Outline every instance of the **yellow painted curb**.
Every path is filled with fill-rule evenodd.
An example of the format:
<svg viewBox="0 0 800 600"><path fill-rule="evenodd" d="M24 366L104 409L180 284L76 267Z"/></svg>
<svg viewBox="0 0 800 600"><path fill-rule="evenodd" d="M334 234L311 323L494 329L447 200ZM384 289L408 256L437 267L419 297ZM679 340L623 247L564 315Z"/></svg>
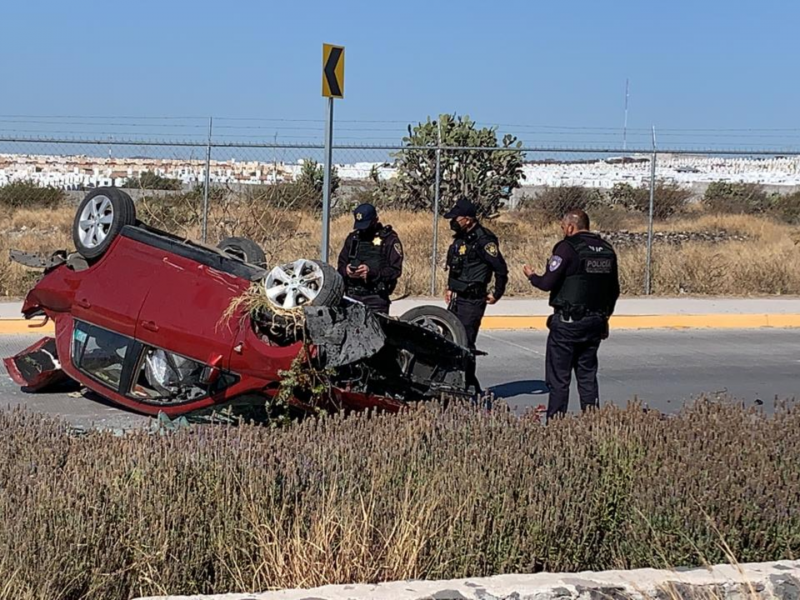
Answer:
<svg viewBox="0 0 800 600"><path fill-rule="evenodd" d="M630 329L748 329L767 327L780 328L800 328L800 314L710 314L708 315L620 315L611 318L610 327L617 330ZM517 329L546 330L546 316L485 316L480 328L490 330L512 330Z"/></svg>
<svg viewBox="0 0 800 600"><path fill-rule="evenodd" d="M749 329L769 327L776 328L800 328L800 314L715 314L710 315L623 315L612 317L610 325L612 329L621 330L654 329ZM546 330L546 316L485 316L480 327L485 330ZM0 319L0 335L40 334L45 335L54 335L54 327L52 321L43 327L29 327L41 320L28 321L21 319Z"/></svg>
<svg viewBox="0 0 800 600"><path fill-rule="evenodd" d="M6 319L0 320L0 335L29 334L53 335L55 331L54 324L51 320L43 327L30 327L30 325L40 323L42 319L38 318L30 321L23 319Z"/></svg>

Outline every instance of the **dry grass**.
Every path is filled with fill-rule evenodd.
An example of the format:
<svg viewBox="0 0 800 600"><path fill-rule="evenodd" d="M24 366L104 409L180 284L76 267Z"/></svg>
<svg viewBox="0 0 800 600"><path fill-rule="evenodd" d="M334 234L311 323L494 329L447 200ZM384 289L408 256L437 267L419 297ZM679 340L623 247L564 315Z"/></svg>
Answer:
<svg viewBox="0 0 800 600"><path fill-rule="evenodd" d="M173 435L116 437L99 431L73 438L62 424L20 411L0 413L0 598L128 598L136 595L229 592L414 578L460 578L512 572L567 571L715 564L737 558L745 563L797 557L800 552L800 410L781 407L773 417L727 404L703 403L669 419L633 406L623 410L612 407L543 427L528 419L458 407L443 412L432 405L393 415L328 416L281 429L200 425Z"/></svg>
<svg viewBox="0 0 800 600"><path fill-rule="evenodd" d="M682 293L742 296L749 295L800 294L800 228L779 223L766 217L743 215L712 215L695 208L689 215L656 224L656 231L697 232L726 232L745 236L748 240L716 243L690 242L680 246L655 245L653 255L653 293L668 296ZM256 199L233 205L223 202L214 204L209 223L209 240L215 242L229 235L241 235L253 238L263 246L270 264L302 257L319 256L320 218L313 213L274 208ZM487 225L498 234L511 272L508 295L537 295L522 275L521 268L526 262L541 270L560 234L559 227L530 212L504 214ZM7 210L0 214L5 230L0 240L0 253L6 254L9 247L42 252L71 246L70 227L74 208L66 207L51 211ZM429 214L386 210L381 212L383 221L394 226L403 240L406 257L403 276L395 295L428 295L430 284L432 218ZM637 295L643 292L645 247L619 248L623 295ZM0 262L0 294L15 297L23 295L34 280L35 274L17 265ZM646 232L646 221L641 215L613 210L602 210L596 215L599 229ZM153 222L157 226L196 239L200 237L200 223L196 217L183 215L180 221ZM333 261L352 225L350 215L333 220L331 235ZM450 237L447 221L440 220L438 293L442 294L446 276L443 263ZM168 214L150 209L141 218Z"/></svg>

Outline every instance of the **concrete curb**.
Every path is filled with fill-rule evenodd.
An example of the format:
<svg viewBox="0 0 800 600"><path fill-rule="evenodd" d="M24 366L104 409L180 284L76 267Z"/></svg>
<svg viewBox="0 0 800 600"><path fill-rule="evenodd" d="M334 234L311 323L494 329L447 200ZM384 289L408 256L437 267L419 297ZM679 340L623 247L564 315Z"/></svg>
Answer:
<svg viewBox="0 0 800 600"><path fill-rule="evenodd" d="M800 314L722 314L688 315L673 314L669 315L622 315L611 317L610 327L615 330L672 329L752 329L768 327L777 328L800 328ZM546 330L546 316L498 316L485 316L481 328L487 330Z"/></svg>
<svg viewBox="0 0 800 600"><path fill-rule="evenodd" d="M41 323L41 319L30 320L20 319L0 319L0 335L15 335L32 334L50 335L54 334L54 323L50 321L42 327L31 326Z"/></svg>
<svg viewBox="0 0 800 600"><path fill-rule="evenodd" d="M794 328L800 328L800 314L703 314L697 315L672 314L668 315L620 315L611 318L610 327L615 330L680 329L721 329ZM486 315L482 322L481 330L546 330L547 315ZM31 327L42 321L38 319L30 321L23 319L0 319L0 335L14 335L33 334L52 335L54 331L53 322L48 322L44 327Z"/></svg>
<svg viewBox="0 0 800 600"><path fill-rule="evenodd" d="M626 571L586 572L570 574L502 575L483 578L442 581L400 581L377 584L334 585L305 590L287 590L254 594L231 594L200 596L163 596L159 600L332 600L565 600L571 599L664 600L679 598L747 599L752 600L772 598L796 600L800 592L800 561L780 561L769 563L715 566L708 568L679 571L645 569Z"/></svg>

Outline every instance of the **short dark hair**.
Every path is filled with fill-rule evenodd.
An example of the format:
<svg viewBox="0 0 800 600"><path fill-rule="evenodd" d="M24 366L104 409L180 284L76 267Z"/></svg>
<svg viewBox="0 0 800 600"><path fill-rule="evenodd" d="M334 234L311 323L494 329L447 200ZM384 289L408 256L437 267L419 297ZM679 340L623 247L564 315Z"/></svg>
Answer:
<svg viewBox="0 0 800 600"><path fill-rule="evenodd" d="M580 230L590 230L590 220L588 215L583 209L572 209L565 214L563 220L576 226Z"/></svg>

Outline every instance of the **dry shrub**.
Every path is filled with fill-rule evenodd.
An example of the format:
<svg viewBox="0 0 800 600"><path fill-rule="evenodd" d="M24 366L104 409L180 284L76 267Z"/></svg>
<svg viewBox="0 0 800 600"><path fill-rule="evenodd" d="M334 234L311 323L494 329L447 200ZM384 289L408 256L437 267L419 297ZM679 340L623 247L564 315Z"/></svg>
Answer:
<svg viewBox="0 0 800 600"><path fill-rule="evenodd" d="M544 427L501 411L486 412L455 405L444 412L434 406L415 408L399 415L328 416L281 429L249 427L195 427L173 435L116 437L99 431L72 438L60 423L19 411L0 414L0 592L1 598L125 598L138 595L236 592L396 579L477 577L498 573L679 566L728 561L723 539L737 560L752 562L797 557L800 544L800 410L780 407L773 417L731 404L703 402L668 419L634 405L625 409L611 407Z"/></svg>
<svg viewBox="0 0 800 600"><path fill-rule="evenodd" d="M709 211L722 214L760 214L768 212L770 201L769 197L762 185L747 183L733 183L719 181L710 183L706 190L702 201Z"/></svg>
<svg viewBox="0 0 800 600"><path fill-rule="evenodd" d="M800 192L793 192L795 193L775 197L771 206L771 214L780 220L787 223L795 225L800 225Z"/></svg>
<svg viewBox="0 0 800 600"><path fill-rule="evenodd" d="M572 209L582 209L587 211L604 203L604 196L601 191L579 186L556 186L552 187L546 187L534 196L525 195L520 200L518 206L519 210L537 213L544 219L560 219L568 211Z"/></svg>
<svg viewBox="0 0 800 600"><path fill-rule="evenodd" d="M645 229L647 225L647 214L634 212L618 206L601 205L590 210L590 216L592 229L602 231L627 231L639 229Z"/></svg>
<svg viewBox="0 0 800 600"><path fill-rule="evenodd" d="M37 182L27 181L16 181L0 186L0 207L11 209L23 208L30 209L54 209L65 201L66 195L63 190L48 186L40 186Z"/></svg>
<svg viewBox="0 0 800 600"><path fill-rule="evenodd" d="M137 215L140 221L144 222L153 227L167 231L180 234L184 228L200 223L202 219L204 200L203 189L200 185L188 192L176 194L163 193L159 194L149 194L140 198L136 205ZM208 202L212 201L211 195Z"/></svg>
<svg viewBox="0 0 800 600"><path fill-rule="evenodd" d="M146 171L141 173L138 177L130 177L123 183L123 187L132 189L155 190L164 190L179 191L182 187L182 182L178 179L171 177L165 177L151 171Z"/></svg>
<svg viewBox="0 0 800 600"><path fill-rule="evenodd" d="M653 196L653 217L657 220L665 220L673 216L685 212L692 192L676 184L658 181L656 185ZM625 208L634 212L649 215L650 209L650 190L649 186L634 187L629 184L621 183L614 186L608 195L610 204L619 208Z"/></svg>
<svg viewBox="0 0 800 600"><path fill-rule="evenodd" d="M785 223L795 225L800 224L800 191L785 195L777 193L768 194L762 185L739 183L715 182L708 186L703 199L703 203L710 212L721 214L766 215Z"/></svg>

